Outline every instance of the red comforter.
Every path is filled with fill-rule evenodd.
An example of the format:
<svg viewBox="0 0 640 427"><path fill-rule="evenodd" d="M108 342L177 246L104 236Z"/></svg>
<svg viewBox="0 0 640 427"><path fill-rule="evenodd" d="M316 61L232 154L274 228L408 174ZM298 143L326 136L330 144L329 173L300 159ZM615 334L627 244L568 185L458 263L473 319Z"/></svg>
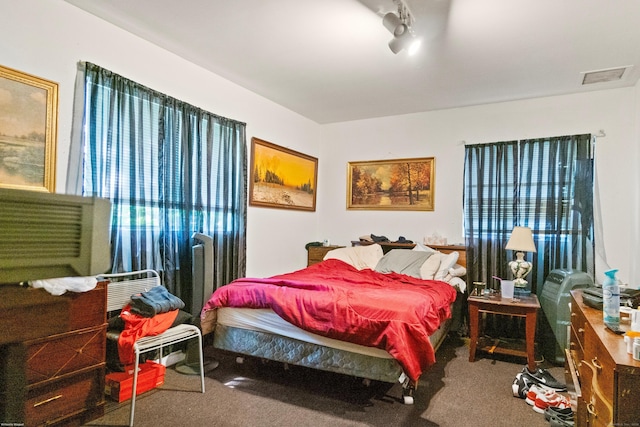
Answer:
<svg viewBox="0 0 640 427"><path fill-rule="evenodd" d="M285 320L305 330L321 335L362 345L384 349L399 362L408 378L417 381L422 372L435 362L435 353L428 336L436 331L442 321L450 317L450 304L455 300L456 290L446 282L419 280L406 275L393 273L383 274L367 269L360 271L340 260L330 259L298 271L263 279L243 278L217 289L202 310L203 318L207 311L220 307L270 308Z"/></svg>

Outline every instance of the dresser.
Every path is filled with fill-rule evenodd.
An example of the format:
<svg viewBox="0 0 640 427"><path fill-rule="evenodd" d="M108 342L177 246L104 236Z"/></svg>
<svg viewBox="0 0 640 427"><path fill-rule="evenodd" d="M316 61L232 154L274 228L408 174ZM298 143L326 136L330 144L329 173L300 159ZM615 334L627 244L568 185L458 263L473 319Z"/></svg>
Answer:
<svg viewBox="0 0 640 427"><path fill-rule="evenodd" d="M39 426L44 425L80 426L104 414L104 394L106 327L106 285L100 282L95 289L82 293L68 292L61 296L48 298L45 290L24 288L0 289L0 298L10 295L17 305L25 301L42 300L42 305L23 304L19 316L23 323L13 325L11 335L18 336L21 328L29 331L22 339L14 338L0 346L0 420L11 425ZM50 317L44 319L37 313L41 310L50 311ZM47 301L51 301L56 311L47 309Z"/></svg>
<svg viewBox="0 0 640 427"><path fill-rule="evenodd" d="M328 246L309 246L307 250L308 252L307 262L307 266L309 266L321 262L326 254L328 252L332 250L344 247L345 246L335 246L332 245Z"/></svg>
<svg viewBox="0 0 640 427"><path fill-rule="evenodd" d="M581 290L571 290L571 314L570 341L566 359L566 379L569 390L574 390L577 396L576 427L594 427L617 425L637 425L640 420L640 361L635 360L627 353L625 344L621 335L616 335L603 326L602 311L594 309L583 304ZM622 324L621 327L626 330L629 324Z"/></svg>

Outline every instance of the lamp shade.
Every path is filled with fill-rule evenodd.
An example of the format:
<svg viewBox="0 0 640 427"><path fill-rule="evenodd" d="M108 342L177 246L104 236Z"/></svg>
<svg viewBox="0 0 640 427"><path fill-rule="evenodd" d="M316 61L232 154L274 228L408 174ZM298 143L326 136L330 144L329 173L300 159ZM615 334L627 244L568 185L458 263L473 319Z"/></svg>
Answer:
<svg viewBox="0 0 640 427"><path fill-rule="evenodd" d="M535 247L532 235L532 231L529 227L525 227L515 226L509 239L505 249L523 252L536 252L536 247Z"/></svg>

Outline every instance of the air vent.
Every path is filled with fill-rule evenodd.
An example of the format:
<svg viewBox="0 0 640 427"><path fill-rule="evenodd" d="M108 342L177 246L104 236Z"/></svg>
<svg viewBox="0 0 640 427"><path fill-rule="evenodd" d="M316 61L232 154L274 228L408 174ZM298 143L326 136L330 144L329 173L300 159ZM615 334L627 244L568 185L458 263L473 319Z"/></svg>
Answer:
<svg viewBox="0 0 640 427"><path fill-rule="evenodd" d="M582 73L583 75L582 85L609 82L621 80L624 75L626 71L629 67L624 67L616 68L600 70L585 72Z"/></svg>

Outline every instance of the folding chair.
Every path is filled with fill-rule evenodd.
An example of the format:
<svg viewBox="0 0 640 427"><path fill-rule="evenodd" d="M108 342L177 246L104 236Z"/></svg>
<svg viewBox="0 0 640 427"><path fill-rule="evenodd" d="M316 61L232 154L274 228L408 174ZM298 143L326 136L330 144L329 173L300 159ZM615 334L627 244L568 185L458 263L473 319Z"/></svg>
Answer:
<svg viewBox="0 0 640 427"><path fill-rule="evenodd" d="M205 393L204 373L202 343L202 335L200 330L196 325L183 324L170 328L160 335L142 337L136 341L133 347L135 355L129 427L134 425L135 408L139 363L140 355L147 352L159 350L161 360L163 347L196 338L198 339L201 391ZM131 272L114 274L104 274L97 276L99 280L106 279L110 282L107 286L107 312L120 310L129 302L132 295L147 291L156 286L162 286L159 274L154 270L143 270ZM107 338L117 341L119 334L112 331L107 333Z"/></svg>

